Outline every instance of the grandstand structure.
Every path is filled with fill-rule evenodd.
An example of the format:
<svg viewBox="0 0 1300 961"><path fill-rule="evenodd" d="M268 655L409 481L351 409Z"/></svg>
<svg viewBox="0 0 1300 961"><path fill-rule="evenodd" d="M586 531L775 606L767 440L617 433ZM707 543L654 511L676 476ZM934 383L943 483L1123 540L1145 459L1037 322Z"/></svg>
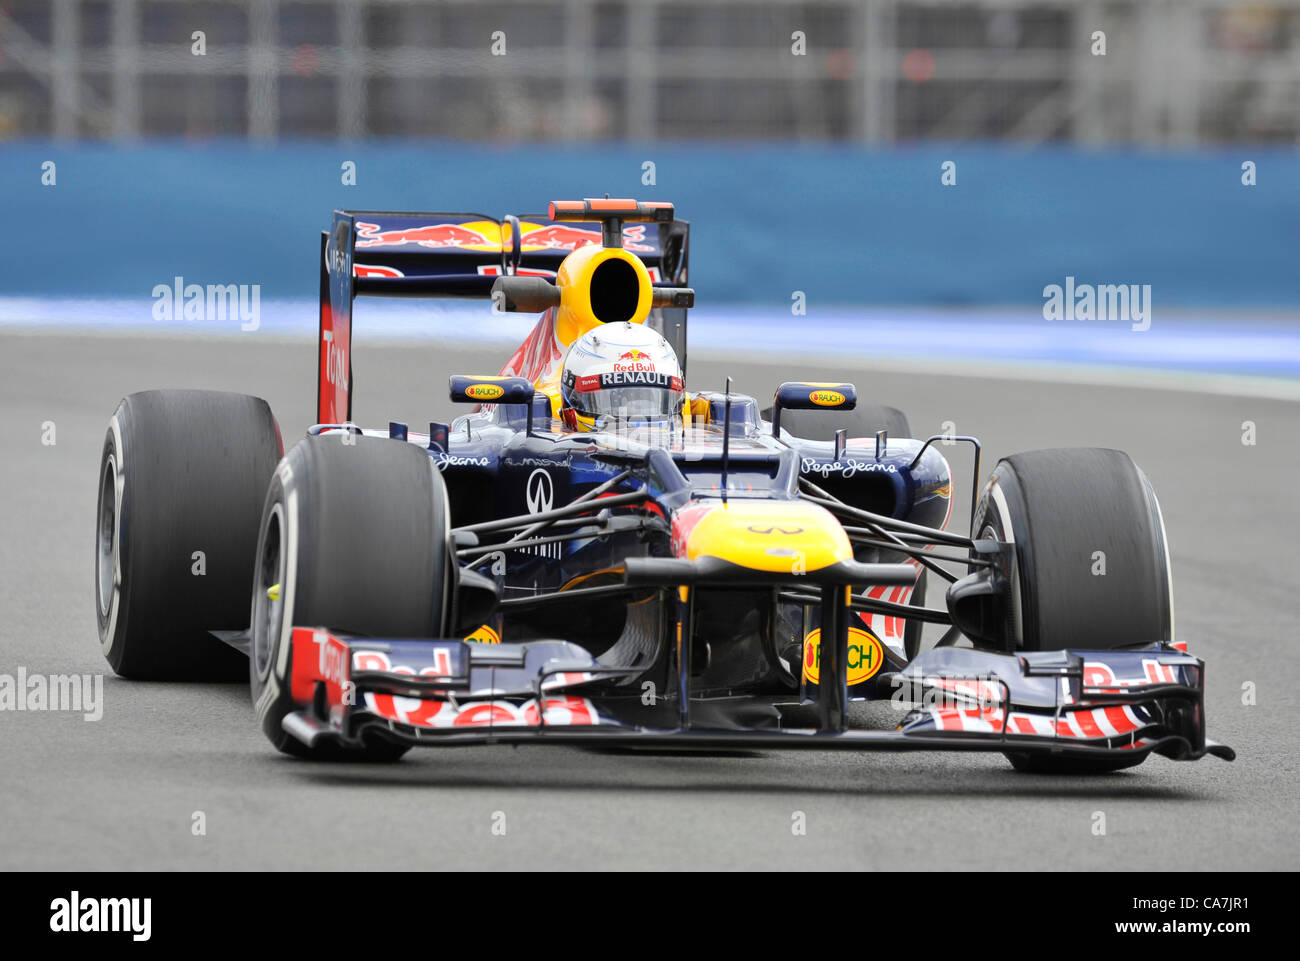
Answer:
<svg viewBox="0 0 1300 961"><path fill-rule="evenodd" d="M530 0L520 3L462 0L8 0L0 6L0 139L39 138L104 140L246 138L254 141L436 137L473 142L757 140L885 144L932 140L997 140L1033 144L1201 146L1236 142L1300 142L1300 0L1247 3L1224 0L808 0Z"/></svg>

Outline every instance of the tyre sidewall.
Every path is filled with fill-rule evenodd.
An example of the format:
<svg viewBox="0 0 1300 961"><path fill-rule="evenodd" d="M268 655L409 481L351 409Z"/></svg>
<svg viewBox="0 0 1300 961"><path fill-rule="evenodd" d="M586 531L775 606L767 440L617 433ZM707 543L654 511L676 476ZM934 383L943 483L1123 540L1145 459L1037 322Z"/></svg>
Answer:
<svg viewBox="0 0 1300 961"><path fill-rule="evenodd" d="M111 419L102 448L96 511L97 522L95 568L95 590L97 623L103 653L116 673L122 673L126 653L124 639L128 613L129 596L122 590L124 570L129 569L129 540L122 537L122 523L125 474L121 421L126 416L125 405L121 405ZM101 557L100 533L105 477L111 465L114 476L114 494L112 568L109 596L106 604L103 595L103 580L100 573Z"/></svg>
<svg viewBox="0 0 1300 961"><path fill-rule="evenodd" d="M290 506L286 486L292 484L291 452L279 464L270 482L260 524L250 614L249 674L251 695L259 726L276 747L286 752L306 755L307 747L291 737L282 729L282 720L295 706L290 695L289 672L292 661L292 611L297 579L288 574L297 557L297 502ZM273 516L279 521L280 551L285 576L280 582L280 616L273 621L268 635L265 605L269 602L259 577Z"/></svg>
<svg viewBox="0 0 1300 961"><path fill-rule="evenodd" d="M1017 455L998 464L977 507L974 529L976 539L991 537L1014 544L1009 611L1015 650L1106 649L1172 639L1172 588L1163 522L1151 483L1126 454L1083 448ZM1081 478L1092 470L1095 480L1079 489L1079 501L1108 485L1119 492L1109 513L1099 510L1081 512L1073 496L1061 492L1060 509L1053 510L1054 487L1033 492L1039 524L1033 526L1023 478L1015 467L1019 459L1051 455L1073 454L1072 464ZM1063 618L1060 608L1043 605L1071 604L1070 595L1081 590L1095 596L1083 605L1093 614ZM1060 552L1078 552L1079 574L1063 574ZM1100 550L1109 568L1104 575L1087 567L1095 562ZM1133 539L1136 530L1149 528L1151 540ZM1138 483L1139 503L1134 505L1132 482ZM1036 477L1041 489L1044 475L1040 463ZM1046 551L1040 565L1036 551ZM1133 471L1128 477L1114 471ZM1072 606L1081 607L1076 596Z"/></svg>
<svg viewBox="0 0 1300 961"><path fill-rule="evenodd" d="M1015 650L1025 647L1025 593L1021 579L1024 566L1021 561L1022 551L1027 550L1028 538L1023 526L1024 510L1019 484L1013 472L1003 462L998 464L985 487L977 506L972 526L972 535L976 540L992 539L1013 544L1011 561L1008 627Z"/></svg>

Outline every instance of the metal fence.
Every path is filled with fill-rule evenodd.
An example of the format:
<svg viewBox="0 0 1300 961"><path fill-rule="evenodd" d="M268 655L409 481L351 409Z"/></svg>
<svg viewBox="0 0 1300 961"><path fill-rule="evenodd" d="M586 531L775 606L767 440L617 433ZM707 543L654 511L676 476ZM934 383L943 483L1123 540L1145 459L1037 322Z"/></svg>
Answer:
<svg viewBox="0 0 1300 961"><path fill-rule="evenodd" d="M697 0L561 0L503 3L448 0L9 0L0 6L0 138L297 138L442 137L472 141L759 139L877 143L931 139L1186 145L1238 141L1300 141L1300 0L1246 4L1217 0L991 0L980 2Z"/></svg>

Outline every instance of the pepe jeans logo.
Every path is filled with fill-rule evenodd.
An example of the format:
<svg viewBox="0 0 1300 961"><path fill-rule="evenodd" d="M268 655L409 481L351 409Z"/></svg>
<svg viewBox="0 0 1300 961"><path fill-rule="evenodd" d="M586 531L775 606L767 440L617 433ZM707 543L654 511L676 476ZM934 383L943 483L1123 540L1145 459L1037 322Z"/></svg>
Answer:
<svg viewBox="0 0 1300 961"><path fill-rule="evenodd" d="M852 477L860 472L869 473L880 472L897 473L897 465L862 461L854 459L839 460L831 462L821 462L813 458L804 458L801 463L801 473L815 473L824 478L834 474L838 474L846 478Z"/></svg>
<svg viewBox="0 0 1300 961"><path fill-rule="evenodd" d="M435 464L440 470L449 467L487 467L490 460L485 456L468 456L450 455L440 451L435 454Z"/></svg>

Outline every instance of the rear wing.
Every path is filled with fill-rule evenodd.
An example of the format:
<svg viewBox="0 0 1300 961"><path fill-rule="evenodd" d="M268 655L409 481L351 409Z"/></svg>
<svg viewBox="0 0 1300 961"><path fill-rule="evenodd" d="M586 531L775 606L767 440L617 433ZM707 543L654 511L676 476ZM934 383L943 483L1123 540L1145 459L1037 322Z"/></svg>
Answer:
<svg viewBox="0 0 1300 961"><path fill-rule="evenodd" d="M335 210L331 229L321 236L318 392L317 423L343 423L351 419L351 305L356 296L489 298L493 282L500 276L518 275L554 278L563 258L578 247L602 242L601 223L556 222L545 215L508 215L500 220L476 213L375 212ZM689 222L675 220L663 223L629 223L622 230L623 248L642 259L654 284L683 287L688 281ZM648 322L669 341L686 369L686 309L666 307L654 309Z"/></svg>

